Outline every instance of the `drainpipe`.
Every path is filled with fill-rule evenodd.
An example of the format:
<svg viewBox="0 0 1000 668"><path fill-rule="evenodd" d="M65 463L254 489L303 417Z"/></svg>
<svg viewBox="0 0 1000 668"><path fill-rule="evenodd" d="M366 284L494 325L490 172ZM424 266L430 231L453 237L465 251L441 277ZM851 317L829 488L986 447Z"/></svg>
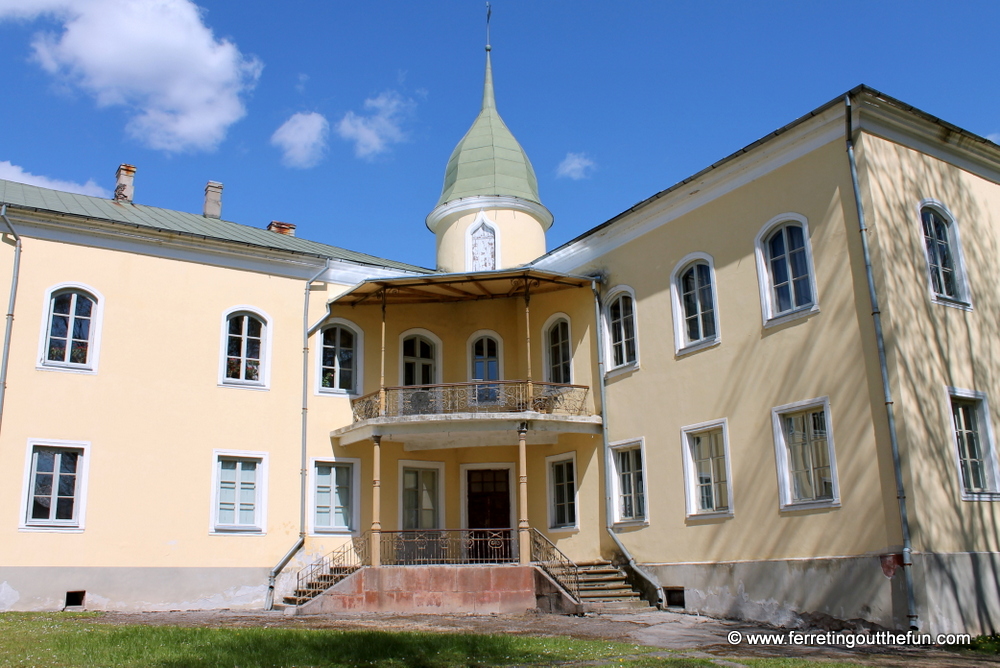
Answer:
<svg viewBox="0 0 1000 668"><path fill-rule="evenodd" d="M603 454L603 465L605 473L605 496L606 530L622 554L626 558L631 569L643 579L656 593L656 604L658 608L663 609L663 590L656 578L642 570L629 551L616 535L613 525L613 508L614 500L612 494L612 469L610 463L610 442L608 425L605 380L605 349L602 322L602 310L600 293L598 288L599 278L593 278L591 284L594 296L596 340L597 346L598 369L597 380L601 407Z"/></svg>
<svg viewBox="0 0 1000 668"><path fill-rule="evenodd" d="M7 205L3 204L0 208L0 216L13 237L15 241L15 248L10 293L6 318L5 333L2 351L2 359L0 359L0 425L2 425L3 410L6 390L6 382L8 371L12 329L17 289L19 278L19 268L22 249L22 240L13 227L6 214Z"/></svg>
<svg viewBox="0 0 1000 668"><path fill-rule="evenodd" d="M888 373L881 316L872 269L868 239L868 228L866 224L857 172L853 143L852 112L851 96L849 92L845 97L846 117L846 145L859 224L867 282L876 339L884 401L886 410L903 543L903 569L907 601L907 615L910 629L916 630L918 626L912 571L912 549L905 493L893 405L893 397Z"/></svg>
<svg viewBox="0 0 1000 668"><path fill-rule="evenodd" d="M309 323L310 286L329 269L330 263L328 258L324 267L306 282L304 296L303 327L302 395L301 436L300 481L299 537L296 542L269 573L268 588L264 606L265 610L273 609L276 578L296 553L304 546L306 535L306 509L308 472L307 461L307 437L309 358L309 337L311 329Z"/></svg>

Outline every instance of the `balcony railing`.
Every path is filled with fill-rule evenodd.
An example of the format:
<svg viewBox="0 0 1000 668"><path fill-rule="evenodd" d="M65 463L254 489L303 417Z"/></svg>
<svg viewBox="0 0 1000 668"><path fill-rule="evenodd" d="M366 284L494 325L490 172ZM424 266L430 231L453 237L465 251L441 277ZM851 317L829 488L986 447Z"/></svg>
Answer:
<svg viewBox="0 0 1000 668"><path fill-rule="evenodd" d="M424 530L382 531L380 538L380 555L382 565L484 564L516 563L518 559L517 529L469 529L465 530Z"/></svg>
<svg viewBox="0 0 1000 668"><path fill-rule="evenodd" d="M462 413L496 413L532 411L541 413L580 416L586 414L586 400L589 388L585 386L515 380L392 387L360 397L352 402L354 422L375 418Z"/></svg>

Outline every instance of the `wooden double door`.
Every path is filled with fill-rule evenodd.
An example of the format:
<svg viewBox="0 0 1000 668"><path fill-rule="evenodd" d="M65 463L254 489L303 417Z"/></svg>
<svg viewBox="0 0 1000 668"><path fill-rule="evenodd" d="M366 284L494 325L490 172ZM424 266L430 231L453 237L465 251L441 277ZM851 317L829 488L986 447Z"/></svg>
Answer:
<svg viewBox="0 0 1000 668"><path fill-rule="evenodd" d="M505 469L470 469L466 471L467 509L466 517L468 530L467 551L469 561L483 563L509 562L515 559L514 544L514 532L511 520L511 470Z"/></svg>

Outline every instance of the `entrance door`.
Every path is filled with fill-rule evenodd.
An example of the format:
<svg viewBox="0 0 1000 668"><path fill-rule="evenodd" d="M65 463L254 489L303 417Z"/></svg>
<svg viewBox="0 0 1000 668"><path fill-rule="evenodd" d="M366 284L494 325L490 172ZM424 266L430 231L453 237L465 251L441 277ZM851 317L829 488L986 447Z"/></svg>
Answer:
<svg viewBox="0 0 1000 668"><path fill-rule="evenodd" d="M487 563L509 562L513 560L513 554L509 469L469 469L467 473L467 516L468 520L467 557L470 562Z"/></svg>

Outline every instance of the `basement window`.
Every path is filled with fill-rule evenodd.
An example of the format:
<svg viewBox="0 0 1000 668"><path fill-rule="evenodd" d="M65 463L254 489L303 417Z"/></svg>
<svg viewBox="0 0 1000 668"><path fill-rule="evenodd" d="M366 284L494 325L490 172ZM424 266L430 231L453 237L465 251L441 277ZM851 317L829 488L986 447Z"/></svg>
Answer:
<svg viewBox="0 0 1000 668"><path fill-rule="evenodd" d="M663 589L665 605L669 608L674 608L685 609L685 591L683 587L664 587Z"/></svg>
<svg viewBox="0 0 1000 668"><path fill-rule="evenodd" d="M68 591L65 595L65 608L79 607L83 607L86 593L86 591Z"/></svg>

